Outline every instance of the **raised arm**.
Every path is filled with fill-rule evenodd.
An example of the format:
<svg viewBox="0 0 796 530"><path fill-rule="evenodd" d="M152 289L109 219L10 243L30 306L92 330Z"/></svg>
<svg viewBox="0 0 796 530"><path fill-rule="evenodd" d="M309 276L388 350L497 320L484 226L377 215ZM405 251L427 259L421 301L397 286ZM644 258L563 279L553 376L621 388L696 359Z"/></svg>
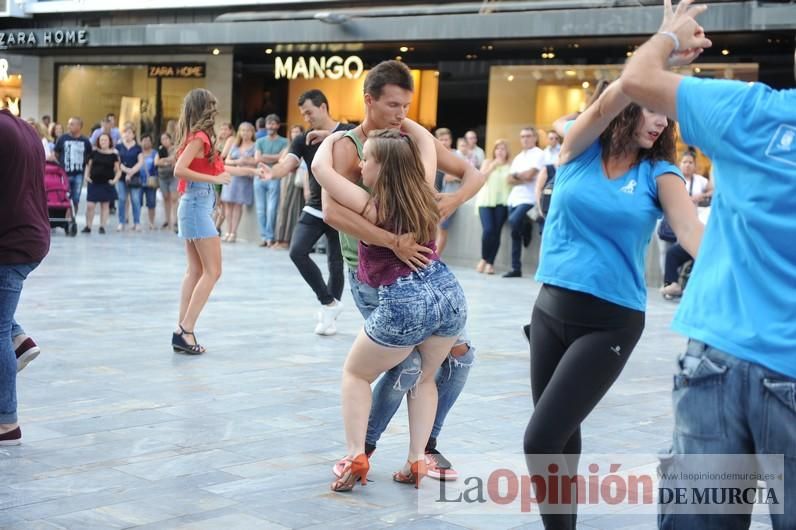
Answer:
<svg viewBox="0 0 796 530"><path fill-rule="evenodd" d="M457 208L476 195L486 181L485 175L461 158L455 155L438 140L434 139L439 169L462 180L462 186L454 193L438 195L438 207L442 218L446 218Z"/></svg>
<svg viewBox="0 0 796 530"><path fill-rule="evenodd" d="M370 203L370 194L336 171L333 165L332 151L335 142L343 137L344 133L338 132L326 138L321 144L314 158L312 165L312 173L324 189L342 205L375 221L375 213L372 208L368 207Z"/></svg>
<svg viewBox="0 0 796 530"><path fill-rule="evenodd" d="M626 107L631 103L630 98L623 93L620 82L614 81L603 93L596 102L579 115L568 131L564 139L559 156L559 163L562 165L577 157L592 144L605 130L613 119Z"/></svg>
<svg viewBox="0 0 796 530"><path fill-rule="evenodd" d="M627 64L621 77L623 92L644 107L663 113L673 120L677 119L677 91L682 79L680 75L667 71L668 66L689 64L699 56L704 49L712 46L712 42L706 38L703 28L694 19L708 8L704 5L692 6L693 0L682 0L678 5L676 11L672 10L671 0L664 0L664 20L658 32L637 50Z"/></svg>
<svg viewBox="0 0 796 530"><path fill-rule="evenodd" d="M402 125L402 129L415 141L421 156L425 169L425 176L426 180L433 189L437 170L437 152L435 144L436 139L429 131L417 123L409 119L405 119Z"/></svg>

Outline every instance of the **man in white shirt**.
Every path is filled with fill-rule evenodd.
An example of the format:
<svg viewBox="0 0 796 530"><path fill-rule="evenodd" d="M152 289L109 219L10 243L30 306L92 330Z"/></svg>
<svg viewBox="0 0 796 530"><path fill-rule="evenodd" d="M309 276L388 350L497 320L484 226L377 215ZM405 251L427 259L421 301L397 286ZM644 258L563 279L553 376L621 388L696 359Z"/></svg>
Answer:
<svg viewBox="0 0 796 530"><path fill-rule="evenodd" d="M554 131L547 132L547 138L548 142L547 146L544 150L545 158L545 165L551 165L558 166L558 159L562 140L558 133Z"/></svg>
<svg viewBox="0 0 796 530"><path fill-rule="evenodd" d="M509 223L511 227L512 247L512 270L503 275L504 278L522 277L521 266L521 260L522 246L530 244L532 233L532 222L527 214L535 204L535 180L540 170L544 167L545 157L544 153L538 146L538 133L534 127L526 127L521 130L520 135L522 150L514 159L510 168L509 184L513 186L508 198L509 214Z"/></svg>

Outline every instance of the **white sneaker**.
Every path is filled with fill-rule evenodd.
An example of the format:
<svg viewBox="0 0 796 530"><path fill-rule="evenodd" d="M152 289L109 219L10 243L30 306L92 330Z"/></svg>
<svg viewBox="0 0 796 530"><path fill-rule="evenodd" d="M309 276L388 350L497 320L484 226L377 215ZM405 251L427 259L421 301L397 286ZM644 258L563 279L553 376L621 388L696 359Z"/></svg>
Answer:
<svg viewBox="0 0 796 530"><path fill-rule="evenodd" d="M336 333L335 321L342 311L343 309L343 304L339 301L335 301L334 305L323 305L318 314L319 321L315 329L315 333L319 335L332 335Z"/></svg>

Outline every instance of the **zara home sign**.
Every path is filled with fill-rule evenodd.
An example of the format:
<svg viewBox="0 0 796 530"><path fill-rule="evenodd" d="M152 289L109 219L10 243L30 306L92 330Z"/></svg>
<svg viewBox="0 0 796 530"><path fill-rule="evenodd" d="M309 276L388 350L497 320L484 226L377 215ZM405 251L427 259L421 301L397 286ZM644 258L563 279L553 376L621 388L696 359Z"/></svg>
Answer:
<svg viewBox="0 0 796 530"><path fill-rule="evenodd" d="M25 48L48 47L71 47L84 46L88 44L88 30L18 30L16 31L0 31L0 48Z"/></svg>
<svg viewBox="0 0 796 530"><path fill-rule="evenodd" d="M301 77L305 79L323 79L327 78L335 80L345 77L349 79L358 79L364 73L364 64L361 58L354 55L344 58L335 55L327 57L317 57L311 56L307 58L302 56L296 57L275 57L275 78L297 79Z"/></svg>

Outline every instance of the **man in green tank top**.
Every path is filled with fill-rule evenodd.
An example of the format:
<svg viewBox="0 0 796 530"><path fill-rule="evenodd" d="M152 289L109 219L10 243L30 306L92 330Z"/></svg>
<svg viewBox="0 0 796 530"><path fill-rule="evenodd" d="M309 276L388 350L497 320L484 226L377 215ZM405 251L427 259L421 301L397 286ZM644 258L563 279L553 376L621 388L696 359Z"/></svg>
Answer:
<svg viewBox="0 0 796 530"><path fill-rule="evenodd" d="M362 187L360 166L363 145L369 133L375 130L404 127L408 134L432 134L406 119L414 88L412 74L406 65L397 61L385 61L373 68L367 75L364 85L366 116L362 124L346 133L333 147L333 168ZM399 259L414 269L425 266L429 260L424 256L432 250L418 244L411 234L397 236L376 226L358 214L340 205L324 191L323 196L324 219L327 223L340 231L340 242L343 258L348 266L352 297L365 318L378 306L378 291L358 280L357 276L359 240L391 249ZM436 450L436 442L445 418L464 387L475 352L466 337L461 336L437 374L438 404L434 426L426 448L428 475L439 480L456 480L457 474L450 463ZM420 354L415 349L406 360L383 375L374 390L366 440L366 453L370 456L375 449L377 441L386 428L407 392L414 387L421 374ZM447 173L462 177L463 185L457 193L437 195L441 217L446 217L478 192L486 179L481 173L437 142L438 167ZM339 476L346 462L342 460L335 465L335 474Z"/></svg>

